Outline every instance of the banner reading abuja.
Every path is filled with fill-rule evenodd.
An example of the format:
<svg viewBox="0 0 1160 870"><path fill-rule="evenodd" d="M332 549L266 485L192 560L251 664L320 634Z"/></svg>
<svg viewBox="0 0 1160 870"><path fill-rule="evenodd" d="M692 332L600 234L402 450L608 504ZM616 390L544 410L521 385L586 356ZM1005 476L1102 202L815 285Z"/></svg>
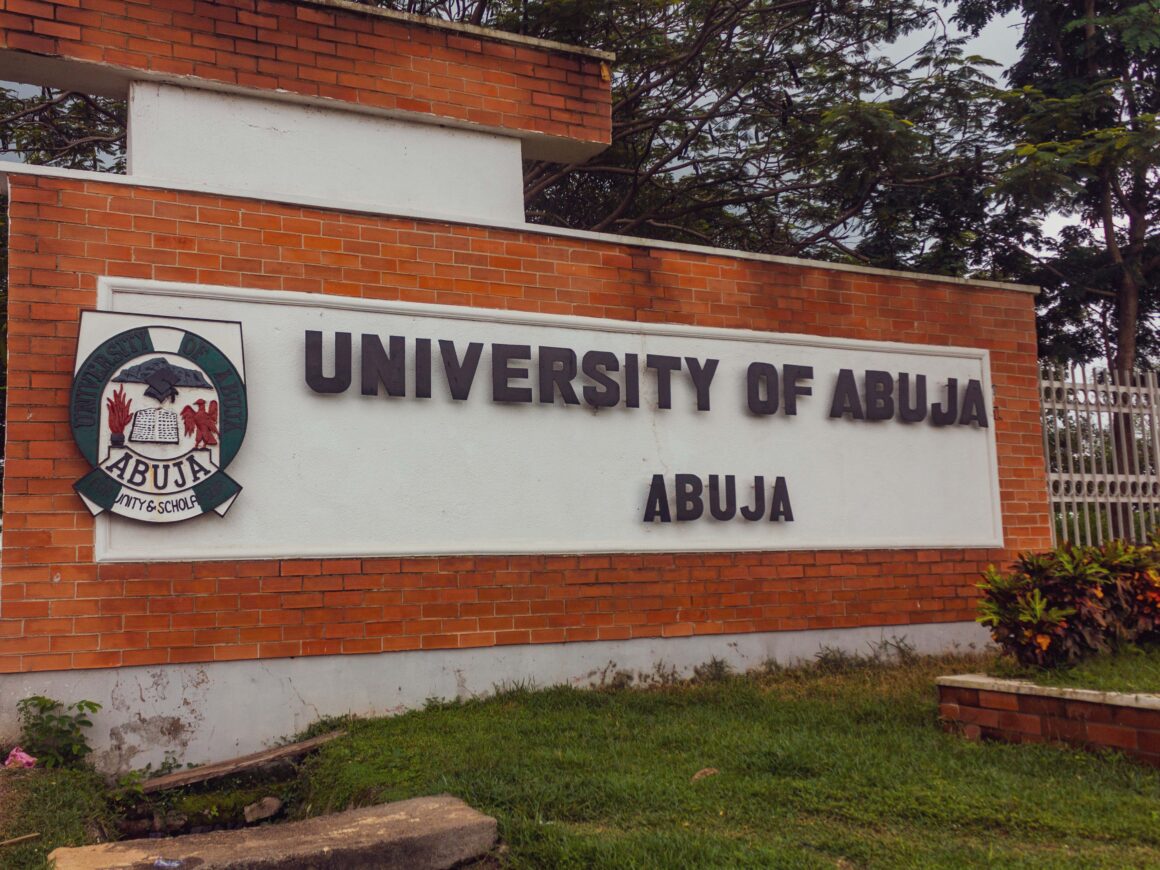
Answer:
<svg viewBox="0 0 1160 870"><path fill-rule="evenodd" d="M146 559L161 549L171 558L249 558L302 556L636 552L903 547L995 547L1002 541L994 425L986 351L532 314L270 291L114 280L107 288L112 307L149 317L228 318L244 327L250 409L245 448L229 468L247 496L225 521L158 528L112 520L98 544L99 558ZM189 365L178 354L166 362L201 373L223 398L231 382L215 382L216 367ZM145 351L118 369L145 383L151 355ZM218 475L226 457L224 436L220 455L197 461ZM175 385L191 397L204 387ZM220 348L218 338L187 327ZM131 476L136 456L122 468Z"/></svg>
<svg viewBox="0 0 1160 870"><path fill-rule="evenodd" d="M69 422L78 447L94 469L74 485L77 492L93 515L106 511L135 520L153 523L173 523L213 511L224 517L242 487L224 472L239 450L246 430L247 414L245 386L242 371L240 323L204 321L194 322L99 312L83 312L69 406ZM232 358L209 338L209 334L235 352Z"/></svg>

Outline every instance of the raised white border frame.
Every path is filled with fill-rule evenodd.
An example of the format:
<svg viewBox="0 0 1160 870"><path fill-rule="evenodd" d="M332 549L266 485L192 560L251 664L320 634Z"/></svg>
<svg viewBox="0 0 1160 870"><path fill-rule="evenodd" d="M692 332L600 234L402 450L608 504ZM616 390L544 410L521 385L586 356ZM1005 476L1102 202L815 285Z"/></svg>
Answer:
<svg viewBox="0 0 1160 870"><path fill-rule="evenodd" d="M1001 494L998 469L997 443L989 351L984 349L851 339L737 329L655 323L460 306L440 305L299 292L100 276L97 285L97 310L133 313L132 299L137 296L197 297L224 301L397 314L406 316L554 327L568 329L765 343L773 342L797 346L939 356L979 360L982 372L984 393L988 400L991 423L986 432L989 479L992 539L978 544L915 542L901 538L886 544L846 543L834 549L851 550L916 549L987 549L1004 547ZM435 556L465 555L462 549L382 549L371 553L349 547L302 547L279 554L222 554L203 561L249 561L270 559ZM652 552L619 546L571 548L565 545L519 552L509 547L474 548L471 555L559 555ZM97 516L94 538L94 560L98 562L153 561L142 557L111 554L111 521L105 516ZM702 546L675 545L664 552L749 552L751 547L728 550L707 550ZM826 549L822 547L800 547L791 550Z"/></svg>

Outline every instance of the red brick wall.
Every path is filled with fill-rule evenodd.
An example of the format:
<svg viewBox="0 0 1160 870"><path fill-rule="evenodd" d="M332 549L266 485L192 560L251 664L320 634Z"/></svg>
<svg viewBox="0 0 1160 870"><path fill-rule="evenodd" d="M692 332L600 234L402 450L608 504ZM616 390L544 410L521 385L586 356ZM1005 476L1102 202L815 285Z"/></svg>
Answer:
<svg viewBox="0 0 1160 870"><path fill-rule="evenodd" d="M327 98L382 110L426 114L475 124L605 145L610 142L610 84L601 77L601 61L592 57L398 20L374 14L279 0L0 0L0 48L70 59L170 77L179 76L269 91L279 89L303 96Z"/></svg>
<svg viewBox="0 0 1160 870"><path fill-rule="evenodd" d="M1017 743L1062 742L1094 749L1108 748L1117 749L1156 766L1160 766L1160 710L1009 691L995 691L939 685L940 717L948 730L959 730L970 739L988 738Z"/></svg>
<svg viewBox="0 0 1160 870"><path fill-rule="evenodd" d="M973 620L973 585L985 565L1049 543L1037 394L1033 298L1030 294L515 231L344 213L109 183L13 176L11 189L9 419L0 612L0 672L395 650ZM72 440L65 415L79 310L93 307L100 274L554 313L990 349L1006 550L928 550L361 559L93 565L93 521L71 488L88 469Z"/></svg>

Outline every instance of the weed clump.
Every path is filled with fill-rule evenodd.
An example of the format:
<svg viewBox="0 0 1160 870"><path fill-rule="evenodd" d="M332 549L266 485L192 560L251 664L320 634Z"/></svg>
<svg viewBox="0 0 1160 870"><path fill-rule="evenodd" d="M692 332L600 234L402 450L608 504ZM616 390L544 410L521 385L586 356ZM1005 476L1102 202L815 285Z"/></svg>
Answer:
<svg viewBox="0 0 1160 870"><path fill-rule="evenodd" d="M694 667L693 682L700 684L718 684L728 681L733 674L733 666L727 661L714 656L703 664Z"/></svg>

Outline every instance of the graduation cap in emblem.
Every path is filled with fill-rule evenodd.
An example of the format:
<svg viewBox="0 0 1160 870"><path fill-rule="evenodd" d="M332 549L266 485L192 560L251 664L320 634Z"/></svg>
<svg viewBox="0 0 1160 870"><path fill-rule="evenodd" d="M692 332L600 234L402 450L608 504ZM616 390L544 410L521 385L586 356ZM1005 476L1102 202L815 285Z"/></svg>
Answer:
<svg viewBox="0 0 1160 870"><path fill-rule="evenodd" d="M180 375L170 366L166 365L159 368L146 378L147 389L145 395L162 403L175 400L178 394L176 385L180 380Z"/></svg>
<svg viewBox="0 0 1160 870"><path fill-rule="evenodd" d="M177 387L213 388L200 371L170 364L166 359L158 357L141 364L124 369L112 381L124 383L142 383L146 385L145 395L159 402L174 401L178 395Z"/></svg>

